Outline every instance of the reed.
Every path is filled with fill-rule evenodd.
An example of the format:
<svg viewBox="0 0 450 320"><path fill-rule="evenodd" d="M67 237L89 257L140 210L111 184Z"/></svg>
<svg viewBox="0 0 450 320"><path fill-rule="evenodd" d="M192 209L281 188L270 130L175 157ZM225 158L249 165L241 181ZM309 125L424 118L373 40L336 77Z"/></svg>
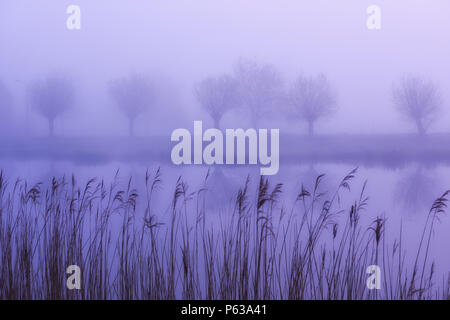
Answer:
<svg viewBox="0 0 450 320"><path fill-rule="evenodd" d="M447 208L448 190L431 205L416 253L405 252L402 226L395 241L390 241L386 233L387 219L379 216L366 226L360 217L369 209L365 183L359 192L352 192L351 185L357 171L353 170L342 179L333 192L321 193L322 174L318 176L311 191L302 187L289 207L282 200L283 184L272 185L266 177L260 177L255 195L250 188L250 176L236 193L235 202L213 214L207 206L209 170L200 188L194 190L180 177L175 184L172 200L165 210L154 209L163 183L160 169L153 173L146 171L144 188L138 193L133 177L121 184L118 171L109 185L104 180L92 179L81 185L72 177L53 178L50 182L29 186L25 180L18 179L11 184L0 171L0 299L445 299L449 298L449 277L435 283L434 263L429 259L434 229ZM77 264L82 269L82 285L80 290L67 290L66 285L66 267ZM383 270L381 290L368 290L366 268L374 263ZM344 194L355 198L349 208L343 207L341 199Z"/></svg>

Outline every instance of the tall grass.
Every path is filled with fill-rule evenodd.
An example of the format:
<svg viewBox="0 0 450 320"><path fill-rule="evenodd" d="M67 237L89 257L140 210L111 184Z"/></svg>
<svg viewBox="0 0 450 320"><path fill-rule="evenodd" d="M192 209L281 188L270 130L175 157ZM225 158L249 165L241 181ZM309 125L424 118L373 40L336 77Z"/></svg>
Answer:
<svg viewBox="0 0 450 320"><path fill-rule="evenodd" d="M362 225L361 217L368 208L365 184L356 194L353 204L345 209L340 201L343 193L354 195L350 187L357 170L352 171L343 178L334 192L322 193L320 187L323 175L318 176L311 191L302 187L289 206L280 199L284 189L281 184L271 185L268 179L260 176L256 195L250 189L250 177L238 192L228 211L220 215L210 213L205 204L210 196L207 189L208 173L202 187L193 191L181 177L177 180L169 208L161 212L154 208L153 201L158 196L162 182L160 169L153 174L145 173L145 188L139 193L134 187L133 178L124 184L119 183L118 172L110 185L93 178L80 187L75 178L53 178L47 186L41 183L31 186L19 179L11 183L0 172L0 299L437 299L450 297L448 279L436 285L434 281L434 263L429 260L435 226L447 206L448 190L431 205L416 252L405 252L401 227L397 239L390 243L385 233L387 220L378 216L370 225ZM82 285L80 290L66 289L66 267L77 264L82 269ZM376 264L382 268L381 290L369 290L366 285L368 266ZM413 262L408 264L409 253Z"/></svg>

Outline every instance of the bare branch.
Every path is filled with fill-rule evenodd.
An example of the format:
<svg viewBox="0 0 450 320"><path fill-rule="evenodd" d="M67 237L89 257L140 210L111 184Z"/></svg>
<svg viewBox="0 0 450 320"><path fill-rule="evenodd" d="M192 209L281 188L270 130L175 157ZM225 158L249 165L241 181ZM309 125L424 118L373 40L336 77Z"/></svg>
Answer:
<svg viewBox="0 0 450 320"><path fill-rule="evenodd" d="M409 120L414 122L420 135L424 135L432 123L436 121L441 109L442 103L442 99L441 94L438 88L435 84L420 77L408 75L404 77L398 85L393 90L392 99L398 111Z"/></svg>

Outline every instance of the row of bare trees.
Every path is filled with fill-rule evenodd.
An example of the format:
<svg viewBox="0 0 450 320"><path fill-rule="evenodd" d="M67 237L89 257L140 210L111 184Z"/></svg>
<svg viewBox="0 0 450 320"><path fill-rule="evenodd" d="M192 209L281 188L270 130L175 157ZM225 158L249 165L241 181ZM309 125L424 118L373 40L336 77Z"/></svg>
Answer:
<svg viewBox="0 0 450 320"><path fill-rule="evenodd" d="M296 121L302 120L307 124L308 134L313 136L315 123L337 111L337 102L336 93L325 75L321 74L313 76L299 75L290 85L286 86L279 71L274 66L267 64L260 64L252 60L241 59L235 65L232 72L204 79L195 86L195 96L202 109L210 115L216 128L220 128L220 123L225 114L233 109L247 113L253 127L257 128L261 119L272 116L273 112L280 113ZM439 115L443 104L441 92L434 83L417 76L406 76L393 88L392 99L398 111L416 126L419 134L424 135ZM159 94L155 79L142 74L134 73L129 76L110 81L108 86L110 95L115 104L127 119L129 124L129 135L133 136L136 119L146 111L156 107ZM73 81L67 77L59 75L34 82L29 88L27 96L29 105L48 120L49 134L54 135L54 120L74 106L76 101L76 91ZM12 105L12 98L5 86L0 83L0 119L8 106Z"/></svg>
<svg viewBox="0 0 450 320"><path fill-rule="evenodd" d="M333 113L336 109L336 99L335 94L326 77L322 74L315 77L299 76L286 92L284 82L280 74L275 67L267 64L259 64L250 60L241 60L235 65L232 73L206 78L198 84L195 91L197 99L201 106L213 119L215 127L220 127L220 121L225 113L233 109L245 109L248 113L253 127L257 128L260 120L266 116L271 116L271 111L285 113L289 118L302 119L307 122L309 135L313 135L315 122L321 118Z"/></svg>
<svg viewBox="0 0 450 320"><path fill-rule="evenodd" d="M213 119L215 127L219 127L221 119L226 112L236 108L245 107L250 115L253 127L258 127L259 120L272 111L279 111L284 113L289 119L302 120L307 123L308 133L311 137L314 133L314 126L317 121L331 115L337 111L337 95L324 73L313 76L299 75L286 90L280 73L271 65L258 64L253 61L241 60L235 65L233 73L204 79L196 88L196 97L203 108ZM393 104L402 115L415 125L419 134L424 135L439 115L443 104L441 92L436 84L419 76L409 75L404 77L393 87L392 96Z"/></svg>

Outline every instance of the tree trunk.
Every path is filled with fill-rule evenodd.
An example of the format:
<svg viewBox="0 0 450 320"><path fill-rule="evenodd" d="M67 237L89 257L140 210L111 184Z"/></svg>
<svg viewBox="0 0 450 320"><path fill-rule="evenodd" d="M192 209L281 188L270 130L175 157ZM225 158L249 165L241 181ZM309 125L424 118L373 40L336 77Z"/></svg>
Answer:
<svg viewBox="0 0 450 320"><path fill-rule="evenodd" d="M219 129L220 129L220 118L215 118L213 119L214 123L214 128Z"/></svg>
<svg viewBox="0 0 450 320"><path fill-rule="evenodd" d="M48 119L49 123L49 136L53 137L54 135L54 119Z"/></svg>
<svg viewBox="0 0 450 320"><path fill-rule="evenodd" d="M426 132L421 120L419 119L417 120L416 121L417 129L420 136L424 136Z"/></svg>
<svg viewBox="0 0 450 320"><path fill-rule="evenodd" d="M308 121L308 134L309 136L313 136L314 134L314 121Z"/></svg>

